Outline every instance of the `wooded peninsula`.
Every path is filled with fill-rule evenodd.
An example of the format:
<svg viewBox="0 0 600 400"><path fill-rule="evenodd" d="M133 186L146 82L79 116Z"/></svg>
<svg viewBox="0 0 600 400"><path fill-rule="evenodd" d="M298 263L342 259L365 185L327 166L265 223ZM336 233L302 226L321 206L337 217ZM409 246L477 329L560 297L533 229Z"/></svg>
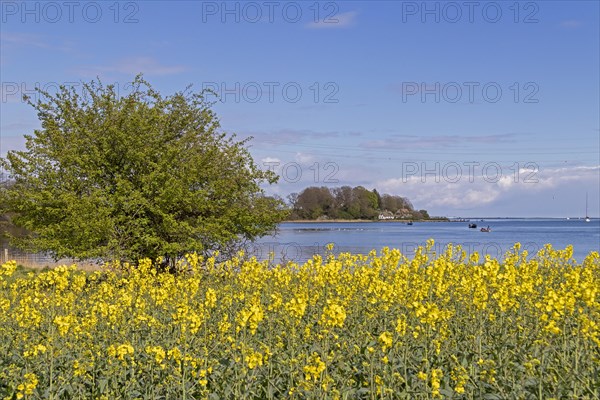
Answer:
<svg viewBox="0 0 600 400"><path fill-rule="evenodd" d="M375 189L369 190L361 186L353 187L344 186L335 188L321 187L309 187L298 193L293 193L288 196L288 200L291 210L287 220L314 220L318 221L337 220L403 220L407 221L418 220L428 220L432 219L426 209L416 210L408 198L396 195L381 194Z"/></svg>

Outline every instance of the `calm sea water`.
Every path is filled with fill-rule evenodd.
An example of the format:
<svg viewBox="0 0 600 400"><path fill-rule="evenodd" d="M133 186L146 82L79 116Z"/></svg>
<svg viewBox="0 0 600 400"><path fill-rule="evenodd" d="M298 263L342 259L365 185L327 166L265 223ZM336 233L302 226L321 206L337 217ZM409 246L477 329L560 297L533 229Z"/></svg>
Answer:
<svg viewBox="0 0 600 400"><path fill-rule="evenodd" d="M477 229L468 229L468 222L416 222L412 225L398 222L314 223L281 223L275 236L265 236L255 243L250 252L261 259L268 257L270 252L274 252L277 261L284 259L304 262L316 253L324 255L326 243L334 243L334 253L344 252L367 253L373 249L378 250L384 247L397 248L404 254L410 257L418 246L424 246L427 240L432 237L435 241L434 251L442 252L449 243L459 244L469 253L476 251L494 257L501 257L518 242L533 255L547 243L558 249L563 249L571 243L574 247L574 258L581 262L590 251L600 252L600 219L593 219L589 222L576 219L493 219L473 220L469 222L478 224ZM491 232L481 232L480 227L491 227Z"/></svg>
<svg viewBox="0 0 600 400"><path fill-rule="evenodd" d="M434 250L441 253L449 243L459 244L469 253L476 251L500 258L518 242L531 254L535 254L547 243L552 244L554 248L563 249L571 243L574 247L574 258L581 262L590 251L600 252L600 219L593 219L588 224L584 220L546 219L487 219L469 221L478 225L477 229L468 229L468 222L415 222L410 226L400 222L300 223L281 223L275 236L266 236L260 239L250 247L249 253L260 259L268 259L270 251L275 254L275 261L289 260L304 262L315 254L325 254L325 246L329 243L334 243L334 252L367 253L374 249L378 251L384 247L397 248L406 256L411 257L418 246L424 246L429 237L435 240ZM57 263L44 254L34 254L24 253L10 247L5 238L0 237L0 262L12 258L25 265L54 265L74 262L70 260L61 260ZM489 226L492 230L488 233L480 232L479 228Z"/></svg>

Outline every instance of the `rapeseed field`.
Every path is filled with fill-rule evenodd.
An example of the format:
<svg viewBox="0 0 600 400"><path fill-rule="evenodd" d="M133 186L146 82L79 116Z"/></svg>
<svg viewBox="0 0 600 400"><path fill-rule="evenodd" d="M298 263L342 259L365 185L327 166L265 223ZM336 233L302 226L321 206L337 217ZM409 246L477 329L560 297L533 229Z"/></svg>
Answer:
<svg viewBox="0 0 600 400"><path fill-rule="evenodd" d="M599 399L600 391L600 256L594 252L579 264L572 259L572 247L557 251L548 245L536 255L529 255L517 245L500 260L465 253L460 247L449 246L442 254L435 254L433 240L408 257L393 248L362 255L344 253L316 256L302 265L291 262L281 265L246 258L243 254L221 263L190 254L178 266L179 273L160 272L157 261L141 260L137 266L114 264L89 274L70 265L36 273L16 274L17 263L9 262L0 267L0 399L478 399Z"/></svg>

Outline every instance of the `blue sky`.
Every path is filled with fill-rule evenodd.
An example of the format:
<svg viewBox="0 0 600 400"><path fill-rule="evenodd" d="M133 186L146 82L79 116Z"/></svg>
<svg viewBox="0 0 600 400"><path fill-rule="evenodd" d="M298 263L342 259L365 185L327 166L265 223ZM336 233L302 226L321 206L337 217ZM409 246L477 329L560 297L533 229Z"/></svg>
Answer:
<svg viewBox="0 0 600 400"><path fill-rule="evenodd" d="M469 216L579 217L585 213L585 195L589 192L589 215L600 216L600 106L599 3L595 1L480 2L344 1L276 1L238 2L187 1L30 2L1 1L1 77L0 154L24 147L23 135L38 127L34 111L21 101L21 95L39 85L51 91L58 84L75 84L98 77L126 92L128 83L139 72L165 95L192 85L195 89L212 88L221 96L215 106L224 130L245 137L252 134L251 151L257 163L282 175L279 183L266 191L283 196L310 186L362 185L382 192L407 196L418 209L428 209L432 215Z"/></svg>

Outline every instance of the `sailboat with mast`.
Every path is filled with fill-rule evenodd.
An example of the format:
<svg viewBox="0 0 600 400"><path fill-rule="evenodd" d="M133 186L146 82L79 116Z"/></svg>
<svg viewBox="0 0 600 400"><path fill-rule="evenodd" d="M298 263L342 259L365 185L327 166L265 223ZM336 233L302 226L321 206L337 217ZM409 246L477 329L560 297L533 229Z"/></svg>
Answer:
<svg viewBox="0 0 600 400"><path fill-rule="evenodd" d="M590 219L588 215L588 192L586 192L586 205L585 222L590 222Z"/></svg>

